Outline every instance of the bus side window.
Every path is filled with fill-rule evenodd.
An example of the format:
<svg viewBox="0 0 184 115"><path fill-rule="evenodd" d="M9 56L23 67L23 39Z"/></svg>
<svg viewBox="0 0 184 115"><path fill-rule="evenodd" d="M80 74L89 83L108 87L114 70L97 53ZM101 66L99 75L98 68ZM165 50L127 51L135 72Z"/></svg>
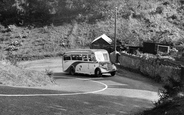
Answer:
<svg viewBox="0 0 184 115"><path fill-rule="evenodd" d="M77 60L82 60L82 55L78 55L77 58Z"/></svg>
<svg viewBox="0 0 184 115"><path fill-rule="evenodd" d="M88 55L89 62L90 61L92 61L91 55Z"/></svg>
<svg viewBox="0 0 184 115"><path fill-rule="evenodd" d="M73 61L74 60L82 60L82 56L80 55L71 55Z"/></svg>
<svg viewBox="0 0 184 115"><path fill-rule="evenodd" d="M104 60L109 60L108 55L107 53L103 53Z"/></svg>
<svg viewBox="0 0 184 115"><path fill-rule="evenodd" d="M72 60L77 60L77 56L75 55L70 56L72 57Z"/></svg>
<svg viewBox="0 0 184 115"><path fill-rule="evenodd" d="M71 60L70 56L64 55L64 60Z"/></svg>
<svg viewBox="0 0 184 115"><path fill-rule="evenodd" d="M88 55L83 55L82 58L83 56L83 61L88 61L87 56Z"/></svg>
<svg viewBox="0 0 184 115"><path fill-rule="evenodd" d="M91 56L91 60L94 61L96 61L95 55L93 53Z"/></svg>

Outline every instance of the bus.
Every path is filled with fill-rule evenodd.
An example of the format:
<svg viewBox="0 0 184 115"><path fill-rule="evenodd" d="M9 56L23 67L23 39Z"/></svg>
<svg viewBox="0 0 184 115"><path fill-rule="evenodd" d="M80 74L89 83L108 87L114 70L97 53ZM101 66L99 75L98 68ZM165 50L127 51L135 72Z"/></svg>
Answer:
<svg viewBox="0 0 184 115"><path fill-rule="evenodd" d="M77 49L75 50L71 50L67 51L64 53L62 58L63 62L63 72L68 73L72 75L77 74L75 73L83 74L94 75L99 77L103 75L103 74L110 73L111 76L114 76L116 73L117 69L115 65L111 63L109 56L109 53L104 49Z"/></svg>

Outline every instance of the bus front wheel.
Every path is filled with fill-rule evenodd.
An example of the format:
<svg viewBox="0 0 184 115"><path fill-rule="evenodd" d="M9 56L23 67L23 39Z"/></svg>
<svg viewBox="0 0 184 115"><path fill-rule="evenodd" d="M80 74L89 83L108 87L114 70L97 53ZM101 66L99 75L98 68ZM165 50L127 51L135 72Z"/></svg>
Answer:
<svg viewBox="0 0 184 115"><path fill-rule="evenodd" d="M100 77L102 76L101 70L100 69L96 69L95 72L95 76Z"/></svg>
<svg viewBox="0 0 184 115"><path fill-rule="evenodd" d="M74 67L71 67L70 70L69 74L70 72L70 75L75 75L75 71Z"/></svg>
<svg viewBox="0 0 184 115"><path fill-rule="evenodd" d="M117 73L115 71L110 73L111 75L112 76L113 76Z"/></svg>

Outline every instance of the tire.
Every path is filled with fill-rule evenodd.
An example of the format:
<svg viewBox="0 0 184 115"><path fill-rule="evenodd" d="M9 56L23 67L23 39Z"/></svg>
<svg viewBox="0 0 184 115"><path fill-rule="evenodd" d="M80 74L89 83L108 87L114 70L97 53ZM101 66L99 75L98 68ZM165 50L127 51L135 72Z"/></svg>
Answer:
<svg viewBox="0 0 184 115"><path fill-rule="evenodd" d="M75 71L74 67L71 67L70 70L69 74L71 75L75 75Z"/></svg>
<svg viewBox="0 0 184 115"><path fill-rule="evenodd" d="M95 72L95 76L100 77L102 76L101 70L100 69L96 69Z"/></svg>
<svg viewBox="0 0 184 115"><path fill-rule="evenodd" d="M115 71L110 73L112 75L110 76L115 76L116 72Z"/></svg>

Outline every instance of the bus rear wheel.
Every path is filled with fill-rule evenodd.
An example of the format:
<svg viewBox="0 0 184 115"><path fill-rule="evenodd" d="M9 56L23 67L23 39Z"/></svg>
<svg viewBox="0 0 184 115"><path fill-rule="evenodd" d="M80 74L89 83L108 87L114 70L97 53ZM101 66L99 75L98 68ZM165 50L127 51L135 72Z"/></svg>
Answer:
<svg viewBox="0 0 184 115"><path fill-rule="evenodd" d="M95 76L100 77L102 76L101 70L100 69L96 69L95 72Z"/></svg>
<svg viewBox="0 0 184 115"><path fill-rule="evenodd" d="M75 75L75 71L74 67L71 67L70 70L69 74L71 75Z"/></svg>

